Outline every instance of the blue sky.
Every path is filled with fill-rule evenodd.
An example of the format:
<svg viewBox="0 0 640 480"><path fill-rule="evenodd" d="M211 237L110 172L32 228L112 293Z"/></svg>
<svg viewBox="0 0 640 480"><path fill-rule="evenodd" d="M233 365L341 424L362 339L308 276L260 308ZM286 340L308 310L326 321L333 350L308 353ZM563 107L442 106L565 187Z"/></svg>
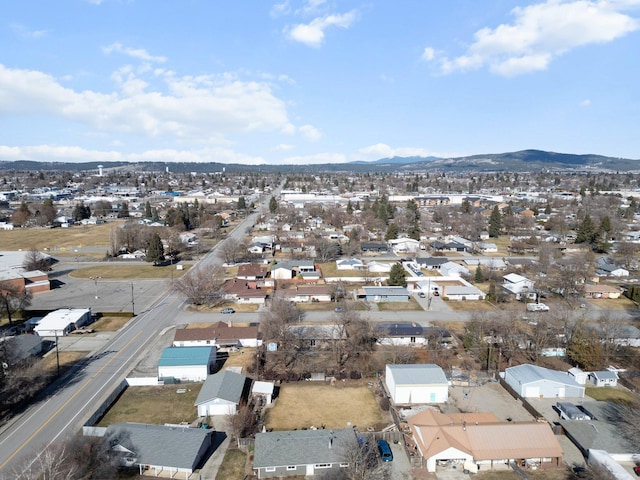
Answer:
<svg viewBox="0 0 640 480"><path fill-rule="evenodd" d="M2 1L0 24L0 160L81 161L183 161L258 164L302 164L372 160L395 156L456 156L514 151L531 148L568 153L590 153L639 159L640 91L640 0L361 0L55 0Z"/></svg>

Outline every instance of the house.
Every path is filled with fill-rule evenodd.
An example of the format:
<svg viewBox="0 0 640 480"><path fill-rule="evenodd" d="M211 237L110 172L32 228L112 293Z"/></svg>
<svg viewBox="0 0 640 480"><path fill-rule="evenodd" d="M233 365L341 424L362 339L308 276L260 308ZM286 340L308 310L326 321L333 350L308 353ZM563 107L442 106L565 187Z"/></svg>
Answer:
<svg viewBox="0 0 640 480"><path fill-rule="evenodd" d="M395 239L392 239L387 242L392 251L396 254L414 253L419 251L419 241L409 238L399 238Z"/></svg>
<svg viewBox="0 0 640 480"><path fill-rule="evenodd" d="M1 343L6 342L10 346L6 350L6 356L2 359L10 366L18 364L32 357L40 356L43 353L44 345L43 339L37 335L18 335L16 336L0 338L0 349L5 350Z"/></svg>
<svg viewBox="0 0 640 480"><path fill-rule="evenodd" d="M315 272L315 265L313 261L309 260L297 260L299 261L284 262L280 262L271 267L271 276L275 279L292 279L298 274L311 273Z"/></svg>
<svg viewBox="0 0 640 480"><path fill-rule="evenodd" d="M297 286L291 289L284 289L277 291L282 298L295 303L316 302L330 302L332 298L332 288L328 285L317 285L315 286Z"/></svg>
<svg viewBox="0 0 640 480"><path fill-rule="evenodd" d="M387 364L385 370L385 385L394 404L413 404L436 403L445 403L448 399L448 382L443 370L438 365L432 364L419 364L397 365Z"/></svg>
<svg viewBox="0 0 640 480"><path fill-rule="evenodd" d="M450 261L445 257L418 257L414 260L421 266L419 267L429 270L440 270L441 266Z"/></svg>
<svg viewBox="0 0 640 480"><path fill-rule="evenodd" d="M198 416L203 417L211 415L232 415L236 413L238 406L244 395L246 386L250 381L246 376L228 369L207 377L194 403L197 408Z"/></svg>
<svg viewBox="0 0 640 480"><path fill-rule="evenodd" d="M224 293L224 298L231 301L241 304L251 304L264 305L269 295L270 290L266 290L258 287L258 281L250 281L235 279L228 279L223 285L222 289Z"/></svg>
<svg viewBox="0 0 640 480"><path fill-rule="evenodd" d="M499 271L506 270L507 265L502 259L493 257L479 257L475 258L465 258L463 262L466 266L476 268L479 266L490 271Z"/></svg>
<svg viewBox="0 0 640 480"><path fill-rule="evenodd" d="M392 267L392 263L384 263L375 261L371 261L366 264L366 270L371 273L390 273Z"/></svg>
<svg viewBox="0 0 640 480"><path fill-rule="evenodd" d="M34 328L35 333L40 336L51 337L60 337L65 336L72 331L85 325L89 324L92 320L92 314L91 309L58 309L44 316Z"/></svg>
<svg viewBox="0 0 640 480"><path fill-rule="evenodd" d="M255 438L253 468L259 479L295 476L301 477L325 474L333 471L348 467L348 452L358 447L358 442L354 428L345 429L325 429L265 432L256 434Z"/></svg>
<svg viewBox="0 0 640 480"><path fill-rule="evenodd" d="M266 268L258 264L243 264L238 267L236 278L243 280L251 280L249 281L264 280L266 277L268 272Z"/></svg>
<svg viewBox="0 0 640 480"><path fill-rule="evenodd" d="M581 385L585 385L588 378L588 373L581 370L581 369L577 367L573 367L568 370L569 375L573 377L577 383Z"/></svg>
<svg viewBox="0 0 640 480"><path fill-rule="evenodd" d="M152 472L157 478L161 473L170 477L188 479L192 473L206 461L210 449L213 443L214 431L200 428L193 428L131 423L108 425L104 434L109 438L113 439L112 450L116 451L121 457L121 464L128 466L138 465L140 474Z"/></svg>
<svg viewBox="0 0 640 480"><path fill-rule="evenodd" d="M505 369L504 380L519 396L526 398L583 398L585 394L585 388L577 383L574 377L567 373L549 369L530 364L524 364Z"/></svg>
<svg viewBox="0 0 640 480"><path fill-rule="evenodd" d="M416 447L428 472L436 472L438 461L460 463L463 470L474 473L479 470L506 469L513 463L520 466L531 466L535 468L549 466L558 467L562 466L562 449L548 423L532 422L501 422L492 413L463 413L445 414L435 410L427 409L411 416L408 420Z"/></svg>
<svg viewBox="0 0 640 480"><path fill-rule="evenodd" d="M606 298L615 299L621 297L621 292L619 288L603 283L599 283L595 284L588 284L584 286L584 294L586 298L595 299Z"/></svg>
<svg viewBox="0 0 640 480"><path fill-rule="evenodd" d="M523 276L513 273L511 273L503 276L503 288L511 294L515 295L516 299L520 300L522 298L535 298L536 293L534 288L535 282Z"/></svg>
<svg viewBox="0 0 640 480"><path fill-rule="evenodd" d="M487 295L482 291L473 285L466 282L461 285L448 285L442 287L442 297L454 301L483 301Z"/></svg>
<svg viewBox="0 0 640 480"><path fill-rule="evenodd" d="M470 270L465 267L454 262L449 261L441 265L439 270L442 276L470 276L471 274Z"/></svg>
<svg viewBox="0 0 640 480"><path fill-rule="evenodd" d="M211 346L194 346L192 347L168 347L164 349L158 363L158 376L160 380L165 379L176 379L195 382L205 380L211 372L215 364L216 358L216 348Z"/></svg>
<svg viewBox="0 0 640 480"><path fill-rule="evenodd" d="M296 346L299 347L304 344L310 347L326 347L338 341L346 339L346 332L336 325L289 325L288 328L292 338L297 341Z"/></svg>
<svg viewBox="0 0 640 480"><path fill-rule="evenodd" d="M495 243L485 242L479 242L475 243L474 248L478 251L482 253L496 253L498 252L498 248L496 244Z"/></svg>
<svg viewBox="0 0 640 480"><path fill-rule="evenodd" d="M606 258L603 257L598 259L595 272L599 276L627 277L629 276L629 271L626 269L617 265Z"/></svg>
<svg viewBox="0 0 640 480"><path fill-rule="evenodd" d="M599 387L606 387L610 386L613 387L617 386L618 381L618 377L617 373L609 370L602 371L589 372L588 378L594 386Z"/></svg>
<svg viewBox="0 0 640 480"><path fill-rule="evenodd" d="M365 268L364 264L361 260L357 259L340 259L336 261L336 270L362 270Z"/></svg>
<svg viewBox="0 0 640 480"><path fill-rule="evenodd" d="M362 242L360 245L361 253L388 253L388 247L385 243L371 242Z"/></svg>
<svg viewBox="0 0 640 480"><path fill-rule="evenodd" d="M426 346L428 342L426 337L424 328L420 324L405 322L398 323L381 323L375 325L375 332L378 344L385 345Z"/></svg>
<svg viewBox="0 0 640 480"><path fill-rule="evenodd" d="M358 297L363 299L368 302L407 302L411 296L405 287L395 286L382 286L378 287L370 286L364 286L358 291L353 293Z"/></svg>
<svg viewBox="0 0 640 480"><path fill-rule="evenodd" d="M217 322L209 327L201 328L180 328L175 331L173 345L175 347L206 346L215 346L219 348L226 347L257 347L262 345L262 341L259 337L259 329L255 326L239 327L235 326L231 326L224 322Z"/></svg>

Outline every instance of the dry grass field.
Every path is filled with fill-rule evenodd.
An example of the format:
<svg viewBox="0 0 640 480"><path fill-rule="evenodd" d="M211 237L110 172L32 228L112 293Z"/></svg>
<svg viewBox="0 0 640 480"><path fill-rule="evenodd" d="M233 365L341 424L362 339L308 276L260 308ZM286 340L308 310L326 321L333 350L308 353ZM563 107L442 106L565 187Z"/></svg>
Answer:
<svg viewBox="0 0 640 480"><path fill-rule="evenodd" d="M59 362L61 371L71 367L79 361L85 358L89 352L83 351L59 351L56 356L55 348L42 360L41 364L44 369L50 372L55 373L57 369L58 360Z"/></svg>
<svg viewBox="0 0 640 480"><path fill-rule="evenodd" d="M483 301L447 301L447 305L451 310L456 311L491 311L495 309L493 305L487 302Z"/></svg>
<svg viewBox="0 0 640 480"><path fill-rule="evenodd" d="M245 467L247 459L247 455L238 449L230 448L226 451L215 480L243 480L245 478Z"/></svg>
<svg viewBox="0 0 640 480"><path fill-rule="evenodd" d="M380 428L383 421L382 415L377 403L372 389L361 383L353 384L338 381L333 385L322 383L305 382L286 384L282 385L275 406L267 411L266 426L275 430L284 430L326 426L326 428L345 428L350 425L363 429L369 427Z"/></svg>
<svg viewBox="0 0 640 480"><path fill-rule="evenodd" d="M630 391L620 388L614 388L606 387L608 388L587 387L585 391L586 395L598 401L612 401L618 403L629 405L637 404L638 398Z"/></svg>
<svg viewBox="0 0 640 480"><path fill-rule="evenodd" d="M423 310L420 304L419 304L411 297L408 302L379 302L377 305L379 311L416 311Z"/></svg>
<svg viewBox="0 0 640 480"><path fill-rule="evenodd" d="M126 324L132 318L125 316L123 317L119 316L115 317L111 316L104 316L92 324L88 327L96 331L101 332L108 332L116 331Z"/></svg>
<svg viewBox="0 0 640 480"><path fill-rule="evenodd" d="M567 470L562 468L558 469L542 470L533 471L527 470L526 473L527 477L531 480L566 480L574 478ZM522 478L519 474L511 470L505 471L481 471L476 475L472 476L477 480L521 480Z"/></svg>
<svg viewBox="0 0 640 480"><path fill-rule="evenodd" d="M117 227L119 221L107 224L80 226L75 226L68 228L41 228L17 229L9 231L0 231L0 243L4 250L12 250L29 249L34 247L40 251L48 251L56 256L67 253L73 255L75 249L81 249L88 246L105 246L104 252L108 249L111 228Z"/></svg>
<svg viewBox="0 0 640 480"><path fill-rule="evenodd" d="M123 263L106 263L103 265L78 269L73 271L69 275L74 278L88 279L91 277L101 277L103 282L111 279L126 280L135 279L163 279L178 278L186 273L190 266L185 264L182 270L177 270L175 265L158 266Z"/></svg>
<svg viewBox="0 0 640 480"><path fill-rule="evenodd" d="M201 383L187 383L174 385L128 387L99 423L99 426L107 426L114 423L131 422L155 424L193 422L197 417L197 411L194 404L202 385ZM186 393L176 393L180 389L186 389Z"/></svg>

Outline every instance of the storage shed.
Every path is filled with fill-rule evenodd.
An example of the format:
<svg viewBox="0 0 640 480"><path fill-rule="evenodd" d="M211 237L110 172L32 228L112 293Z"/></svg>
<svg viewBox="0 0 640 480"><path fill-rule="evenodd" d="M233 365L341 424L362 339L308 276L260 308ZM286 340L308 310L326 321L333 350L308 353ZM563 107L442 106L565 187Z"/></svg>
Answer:
<svg viewBox="0 0 640 480"><path fill-rule="evenodd" d="M65 336L72 331L90 323L92 318L91 309L60 309L52 312L43 317L34 328L35 333L40 336L49 337L60 337Z"/></svg>
<svg viewBox="0 0 640 480"><path fill-rule="evenodd" d="M574 377L567 373L549 369L529 364L525 364L513 367L510 367L505 370L505 382L521 396L527 398L565 398L570 397L583 398L585 394L585 388L577 383Z"/></svg>
<svg viewBox="0 0 640 480"><path fill-rule="evenodd" d="M447 401L448 397L448 382L443 370L438 365L430 364L411 364L407 365L387 365L385 372L385 382L392 400L396 404L410 404L443 403Z"/></svg>

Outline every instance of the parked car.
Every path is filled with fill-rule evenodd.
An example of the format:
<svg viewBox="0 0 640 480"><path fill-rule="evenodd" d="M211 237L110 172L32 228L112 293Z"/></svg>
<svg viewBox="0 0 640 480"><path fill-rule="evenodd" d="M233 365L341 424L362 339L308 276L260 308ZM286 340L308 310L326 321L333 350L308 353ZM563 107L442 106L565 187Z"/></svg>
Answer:
<svg viewBox="0 0 640 480"><path fill-rule="evenodd" d="M393 455L390 446L386 440L377 440L378 449L380 453L382 461L385 462L389 462L393 460Z"/></svg>
<svg viewBox="0 0 640 480"><path fill-rule="evenodd" d="M222 315L223 314L231 314L235 313L235 310L232 308L228 307L221 310Z"/></svg>
<svg viewBox="0 0 640 480"><path fill-rule="evenodd" d="M420 298L424 298L426 297L425 293L421 291L421 292L418 293L418 295Z"/></svg>
<svg viewBox="0 0 640 480"><path fill-rule="evenodd" d="M434 290L433 293L434 296L438 296L440 295L438 290Z"/></svg>
<svg viewBox="0 0 640 480"><path fill-rule="evenodd" d="M335 312L340 313L345 312L345 309L342 307L335 307L334 310Z"/></svg>
<svg viewBox="0 0 640 480"><path fill-rule="evenodd" d="M636 465L633 469L634 473L638 476L640 476L640 465Z"/></svg>

